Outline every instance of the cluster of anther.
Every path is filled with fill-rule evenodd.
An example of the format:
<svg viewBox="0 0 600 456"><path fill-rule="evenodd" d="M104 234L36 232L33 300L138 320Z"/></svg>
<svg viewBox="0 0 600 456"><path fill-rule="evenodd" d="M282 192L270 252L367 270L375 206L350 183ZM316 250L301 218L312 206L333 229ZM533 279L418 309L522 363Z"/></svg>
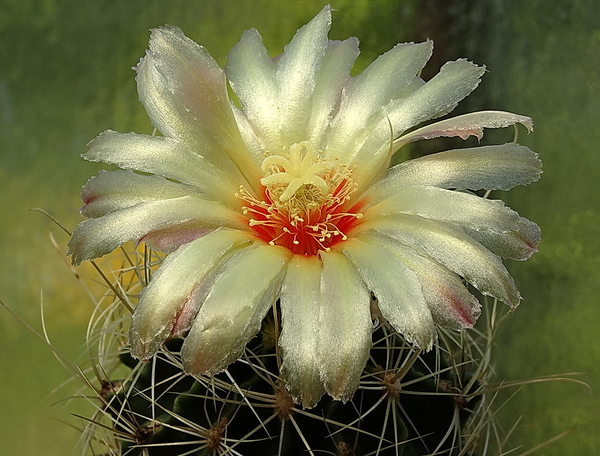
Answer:
<svg viewBox="0 0 600 456"><path fill-rule="evenodd" d="M310 142L305 141L291 146L285 155L267 155L262 164L262 170L265 175L260 182L264 188L263 200L253 196L242 187L237 196L247 203L243 210L249 221L249 225L258 237L273 245L281 245L298 254L315 255L321 250L329 251L330 246L347 238L347 233L363 215L354 208L346 208L350 195L356 189L351 177L351 170L334 160L323 159L321 153L315 149Z"/></svg>

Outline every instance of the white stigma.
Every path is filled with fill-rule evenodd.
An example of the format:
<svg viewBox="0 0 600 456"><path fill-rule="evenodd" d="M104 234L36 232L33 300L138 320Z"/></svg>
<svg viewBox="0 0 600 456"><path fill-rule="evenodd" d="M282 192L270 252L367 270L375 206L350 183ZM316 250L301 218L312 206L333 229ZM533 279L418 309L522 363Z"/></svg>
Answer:
<svg viewBox="0 0 600 456"><path fill-rule="evenodd" d="M262 164L262 169L266 176L260 181L263 186L274 188L280 188L278 199L282 203L289 201L301 189L311 185L323 196L331 191L330 185L321 176L336 167L336 163L332 161L326 161L321 159L311 143L306 141L291 145L289 152L289 159L279 155L271 155L265 158Z"/></svg>

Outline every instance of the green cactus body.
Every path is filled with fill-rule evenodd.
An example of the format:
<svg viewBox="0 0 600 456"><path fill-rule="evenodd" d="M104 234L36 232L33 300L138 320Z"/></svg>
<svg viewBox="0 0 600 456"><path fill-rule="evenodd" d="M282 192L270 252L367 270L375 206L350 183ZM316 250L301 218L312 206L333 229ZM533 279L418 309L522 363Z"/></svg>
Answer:
<svg viewBox="0 0 600 456"><path fill-rule="evenodd" d="M384 324L376 326L373 333L374 349L363 374L360 387L353 399L345 403L326 396L312 409L305 409L294 403L280 378L278 356L272 335L273 318L269 318L262 331L249 344L243 357L216 377L194 377L183 375L178 356L183 340L173 339L149 362L143 363L133 359L125 348L119 355L120 362L132 370L127 380L109 382L113 391L106 396L104 408L120 446L112 454L149 456L191 455L202 456L225 455L276 455L327 454L343 456L389 455L406 456L433 454L479 454L467 431L474 421L474 411L480 409L481 370L473 360L465 361L465 349L456 344L469 339L453 333L455 339L441 338L447 345L425 354L415 350Z"/></svg>

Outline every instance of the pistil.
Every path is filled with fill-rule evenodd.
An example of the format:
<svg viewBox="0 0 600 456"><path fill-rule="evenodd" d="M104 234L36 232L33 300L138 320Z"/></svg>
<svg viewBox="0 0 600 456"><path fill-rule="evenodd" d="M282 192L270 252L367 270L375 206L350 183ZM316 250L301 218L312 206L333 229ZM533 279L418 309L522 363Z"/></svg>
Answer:
<svg viewBox="0 0 600 456"><path fill-rule="evenodd" d="M357 188L351 178L351 170L336 161L322 159L320 151L316 151L311 143L305 141L291 146L286 157L282 155L267 155L262 165L265 176L260 182L264 187L263 199L256 198L242 186L236 196L247 203L243 208L243 213L248 219L248 224L258 237L272 245L280 245L298 254L315 255L321 250L329 251L332 245L346 239L349 231L363 218L357 207L345 209L349 196Z"/></svg>

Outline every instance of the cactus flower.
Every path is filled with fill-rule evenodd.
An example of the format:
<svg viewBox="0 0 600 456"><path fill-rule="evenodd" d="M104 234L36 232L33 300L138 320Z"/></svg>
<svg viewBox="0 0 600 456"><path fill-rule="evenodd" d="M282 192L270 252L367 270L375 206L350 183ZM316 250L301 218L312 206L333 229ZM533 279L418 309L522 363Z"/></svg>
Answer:
<svg viewBox="0 0 600 456"><path fill-rule="evenodd" d="M205 49L185 36L179 28L168 26L152 30L148 51L136 68L139 97L160 136L105 131L90 143L84 159L116 165L122 170L99 173L84 185L82 214L88 218L77 226L68 246L74 265L107 254L130 239L168 254L140 296L130 328L131 355L148 360L167 339L186 335L181 354L186 373L216 375L239 357L248 341L256 335L267 312L279 303L282 330L278 340L282 358L281 373L294 400L310 408L326 393L341 401L352 397L369 354L374 318L389 325L417 347L430 350L436 338L436 325L461 330L474 326L481 307L464 283L515 308L520 300L519 294L500 257L525 261L535 251L540 238L539 227L498 201L479 197L475 190L506 190L538 180L542 166L535 153L515 143L450 150L390 165L393 154L409 142L443 136L482 137L483 129L522 124L532 130L531 118L506 112L482 111L425 124L428 120L446 115L478 85L485 69L464 59L446 63L435 77L425 83L418 75L432 53L432 42L398 44L353 78L349 73L359 52L357 38L330 42L331 8L327 7L298 31L279 57L270 58L256 29L245 32L222 70ZM237 97L230 101L228 85Z"/></svg>

